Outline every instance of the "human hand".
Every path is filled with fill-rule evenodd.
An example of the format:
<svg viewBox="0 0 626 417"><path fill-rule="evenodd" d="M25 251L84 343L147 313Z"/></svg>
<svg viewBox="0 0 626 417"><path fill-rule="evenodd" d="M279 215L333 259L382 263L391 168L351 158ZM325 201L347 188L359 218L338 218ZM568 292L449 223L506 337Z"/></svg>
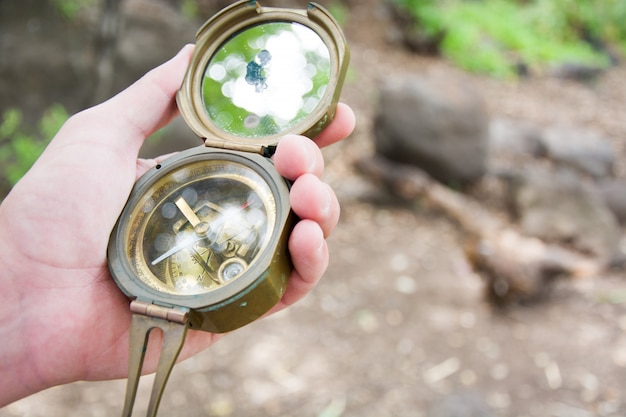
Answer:
<svg viewBox="0 0 626 417"><path fill-rule="evenodd" d="M106 256L109 235L126 201L135 180L162 159L138 160L137 155L145 138L168 123L177 113L174 96L181 83L194 48L187 45L176 57L152 71L126 90L104 103L75 115L68 120L32 168L15 187L0 206L0 295L0 406L52 386L80 380L99 380L126 377L128 367L128 333L130 322L129 300L119 290L109 274ZM339 220L339 206L335 194L321 179L324 163L320 148L349 136L354 126L354 116L350 108L340 103L334 122L314 141L292 134L281 141L274 157L276 169L285 177L293 181L290 198L293 209L300 219L290 236L289 247L295 268L284 297L272 311L281 309L304 297L317 282L327 267L328 253L325 241ZM190 330L180 358L184 359L211 345L219 336ZM144 367L149 372L155 370L159 339L152 336Z"/></svg>

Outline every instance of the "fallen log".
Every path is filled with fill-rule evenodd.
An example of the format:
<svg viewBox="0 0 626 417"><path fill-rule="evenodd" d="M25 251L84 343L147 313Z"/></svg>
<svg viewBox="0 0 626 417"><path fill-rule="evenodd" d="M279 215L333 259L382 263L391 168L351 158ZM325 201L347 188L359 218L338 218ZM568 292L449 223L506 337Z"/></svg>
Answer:
<svg viewBox="0 0 626 417"><path fill-rule="evenodd" d="M379 156L373 156L356 161L356 167L359 172L381 184L401 198L409 200L422 199L441 210L459 225L463 235L463 248L469 262L477 273L485 280L487 297L493 303L500 306L516 303L527 303L541 299L548 293L553 281L560 277L590 277L596 275L605 267L604 262L558 245L544 242L539 239L521 234L514 226L494 216L486 209L470 197L444 186L417 167L395 163Z"/></svg>

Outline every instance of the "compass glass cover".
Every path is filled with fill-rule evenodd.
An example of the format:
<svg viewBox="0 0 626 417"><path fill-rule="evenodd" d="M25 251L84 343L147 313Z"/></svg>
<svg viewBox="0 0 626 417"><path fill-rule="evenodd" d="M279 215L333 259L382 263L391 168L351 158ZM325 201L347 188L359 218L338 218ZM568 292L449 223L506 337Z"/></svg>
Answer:
<svg viewBox="0 0 626 417"><path fill-rule="evenodd" d="M182 295L201 294L214 290L242 276L255 261L269 242L275 221L275 200L268 184L260 175L245 165L229 161L210 160L183 165L154 182L130 214L132 221L127 233L128 253L132 269L142 281L160 292Z"/></svg>
<svg viewBox="0 0 626 417"><path fill-rule="evenodd" d="M278 21L256 25L237 33L218 48L206 67L202 84L203 103L211 121L222 131L244 138L254 138L274 135L294 126L309 116L318 106L324 95L331 76L330 52L323 40L315 31L299 23Z"/></svg>

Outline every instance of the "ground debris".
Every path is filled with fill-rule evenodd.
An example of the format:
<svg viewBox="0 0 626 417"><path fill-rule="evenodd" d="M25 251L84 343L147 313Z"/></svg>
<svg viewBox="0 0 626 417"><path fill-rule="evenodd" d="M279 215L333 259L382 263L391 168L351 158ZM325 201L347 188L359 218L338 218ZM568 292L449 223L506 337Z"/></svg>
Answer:
<svg viewBox="0 0 626 417"><path fill-rule="evenodd" d="M463 233L463 245L466 256L476 272L485 279L489 300L498 305L506 305L512 302L526 302L535 301L545 296L553 280L562 276L582 278L596 276L605 266L601 261L555 244L548 244L536 238L523 235L513 225L505 223L468 196L453 190L432 179L428 174L416 167L392 162L379 156L361 158L356 163L357 169L363 174L382 184L393 193L409 200L423 199L443 212L459 225Z"/></svg>

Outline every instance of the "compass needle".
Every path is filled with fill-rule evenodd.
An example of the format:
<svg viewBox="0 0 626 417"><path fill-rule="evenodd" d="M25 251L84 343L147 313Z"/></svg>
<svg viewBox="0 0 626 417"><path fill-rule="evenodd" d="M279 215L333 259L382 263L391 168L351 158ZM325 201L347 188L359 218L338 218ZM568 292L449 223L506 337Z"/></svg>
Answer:
<svg viewBox="0 0 626 417"><path fill-rule="evenodd" d="M204 271L209 277L209 278L217 284L221 284L220 280L211 274L212 270L212 269L202 256L195 248L192 248L192 255L195 261L200 265L201 265Z"/></svg>
<svg viewBox="0 0 626 417"><path fill-rule="evenodd" d="M185 217L194 228L199 225L201 221L196 214L183 197L179 197L175 203L176 205Z"/></svg>

